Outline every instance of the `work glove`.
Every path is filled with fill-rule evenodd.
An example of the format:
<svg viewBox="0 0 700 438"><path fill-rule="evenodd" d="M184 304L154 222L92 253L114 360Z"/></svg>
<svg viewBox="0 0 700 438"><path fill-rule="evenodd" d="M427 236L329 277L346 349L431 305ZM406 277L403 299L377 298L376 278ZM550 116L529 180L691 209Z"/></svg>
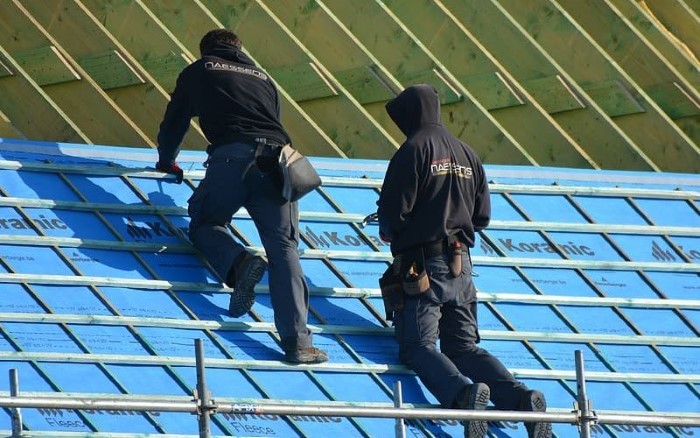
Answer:
<svg viewBox="0 0 700 438"><path fill-rule="evenodd" d="M175 182L178 184L182 183L184 176L184 172L177 163L175 163L168 165L164 164L159 161L155 164L156 169L162 172L169 174L175 175Z"/></svg>
<svg viewBox="0 0 700 438"><path fill-rule="evenodd" d="M379 237L383 242L387 243L391 243L392 240L391 237L384 235L380 229L379 233Z"/></svg>

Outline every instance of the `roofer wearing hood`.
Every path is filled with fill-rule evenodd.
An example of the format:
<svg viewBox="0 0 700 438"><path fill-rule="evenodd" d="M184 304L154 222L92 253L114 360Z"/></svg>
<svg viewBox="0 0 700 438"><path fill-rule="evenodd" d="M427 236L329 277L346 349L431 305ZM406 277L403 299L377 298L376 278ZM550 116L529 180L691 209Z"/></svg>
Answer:
<svg viewBox="0 0 700 438"><path fill-rule="evenodd" d="M210 145L205 176L189 200L189 238L226 284L234 289L229 306L230 315L236 317L246 314L253 305L255 297L254 287L262 278L268 266L266 260L250 253L232 237L227 228L233 216L241 207L245 207L257 229L269 263L269 287L275 323L287 361L297 363L319 363L328 359L325 352L312 346L312 336L307 324L309 293L298 255L299 231L298 203L286 201L281 194L277 160L281 146L291 142L280 121L280 98L273 82L241 49L241 42L235 33L226 29L216 29L207 33L200 41L201 58L185 68L179 76L158 133L159 170L177 175L177 180L181 182L183 173L176 161L180 145L193 117L198 116L200 125Z"/></svg>
<svg viewBox="0 0 700 438"><path fill-rule="evenodd" d="M401 361L413 370L444 408L485 409L490 399L498 410L546 411L545 397L541 392L529 389L515 378L496 357L476 345L480 340L477 323L477 303L469 249L475 244L475 233L485 228L490 222L490 196L484 169L476 152L449 132L441 122L439 97L434 87L422 84L409 87L386 105L387 113L407 137L389 163L378 202L378 218L381 238L390 243L394 262L385 275L392 275L400 281L403 291L399 300L392 303L394 327ZM465 437L483 437L489 427L486 421L465 421ZM526 423L529 437L551 437L550 423ZM439 337L440 351L435 348Z"/></svg>

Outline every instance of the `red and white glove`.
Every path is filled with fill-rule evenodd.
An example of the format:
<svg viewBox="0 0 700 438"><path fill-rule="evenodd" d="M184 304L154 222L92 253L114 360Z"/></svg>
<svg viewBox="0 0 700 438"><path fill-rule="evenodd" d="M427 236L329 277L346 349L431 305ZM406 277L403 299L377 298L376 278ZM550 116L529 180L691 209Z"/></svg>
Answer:
<svg viewBox="0 0 700 438"><path fill-rule="evenodd" d="M175 175L175 182L178 184L182 183L184 176L184 172L176 162L170 165L167 165L160 162L157 162L155 166L157 170L169 174Z"/></svg>

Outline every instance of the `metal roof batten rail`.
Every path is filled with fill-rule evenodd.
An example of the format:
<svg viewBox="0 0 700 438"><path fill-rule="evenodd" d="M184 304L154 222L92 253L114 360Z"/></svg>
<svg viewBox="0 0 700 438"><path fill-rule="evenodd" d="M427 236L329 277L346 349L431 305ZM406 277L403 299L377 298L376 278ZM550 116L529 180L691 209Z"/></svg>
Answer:
<svg viewBox="0 0 700 438"><path fill-rule="evenodd" d="M253 403L219 403L212 399L206 384L205 367L203 340L195 339L195 365L197 369L197 382L193 400L184 401L165 397L143 397L123 396L110 398L100 397L69 397L45 396L35 392L30 396L20 396L18 371L10 369L10 397L0 395L0 405L11 410L13 436L22 436L21 408L38 408L84 410L115 410L177 412L197 414L200 438L210 438L210 416L217 414L326 416L414 419L512 421L536 421L579 425L580 438L591 438L591 424L623 424L669 426L700 426L700 415L693 413L659 412L631 413L620 412L612 413L598 413L592 409L591 403L587 396L583 356L582 350L575 350L576 371L570 374L577 380L577 399L572 412L544 412L500 411L491 410L479 411L434 408L365 406L364 402L345 407L336 403L315 403L289 404L269 402ZM395 397L401 395L401 382L397 381L394 386ZM403 427L396 427L396 437L405 436ZM395 405L401 406L403 400L397 399Z"/></svg>

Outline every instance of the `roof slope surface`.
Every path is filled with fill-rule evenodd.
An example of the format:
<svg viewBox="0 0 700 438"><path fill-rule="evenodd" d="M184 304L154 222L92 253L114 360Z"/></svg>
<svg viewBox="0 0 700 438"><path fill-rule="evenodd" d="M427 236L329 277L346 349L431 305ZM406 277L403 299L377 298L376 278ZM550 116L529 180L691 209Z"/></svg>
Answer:
<svg viewBox="0 0 700 438"><path fill-rule="evenodd" d="M300 201L302 265L312 292L310 319L317 344L329 352L329 363L306 367L286 366L274 330L266 277L258 288L258 299L250 314L235 320L226 315L229 293L186 240L186 202L204 173L202 152L183 152L180 161L187 174L183 185L152 170L155 150L0 139L0 371L18 369L22 394L44 392L77 395L128 394L190 399L196 384L193 340L203 338L209 388L218 402L254 402L269 399L297 404L322 401L343 405L392 406L392 384L400 379L406 406L435 407L435 400L414 375L398 362L392 330L385 320L377 280L391 259L387 246L379 241L376 225L359 226L363 217L374 210L386 161L314 158L325 185ZM481 234L472 254L480 300L479 315L483 347L495 352L520 379L546 393L551 410L569 412L576 397L574 350L584 351L589 394L596 410L700 412L700 216L697 204L700 176L687 174L600 171L537 167L487 166L494 209L492 226ZM172 435L198 433L196 417L184 413L23 409L24 427L36 433L85 435L90 432ZM211 429L216 436L392 436L393 419L256 416L214 415ZM456 421L409 423L409 436L462 436ZM244 210L234 217L230 230L252 251L263 251L254 226ZM594 436L656 436L664 430L631 426L595 426ZM521 423L493 423L492 436L526 436ZM576 427L559 423L553 428L558 437L576 436ZM674 428L669 434L687 436L700 433L698 428ZM9 411L0 412L0 430L11 430Z"/></svg>

